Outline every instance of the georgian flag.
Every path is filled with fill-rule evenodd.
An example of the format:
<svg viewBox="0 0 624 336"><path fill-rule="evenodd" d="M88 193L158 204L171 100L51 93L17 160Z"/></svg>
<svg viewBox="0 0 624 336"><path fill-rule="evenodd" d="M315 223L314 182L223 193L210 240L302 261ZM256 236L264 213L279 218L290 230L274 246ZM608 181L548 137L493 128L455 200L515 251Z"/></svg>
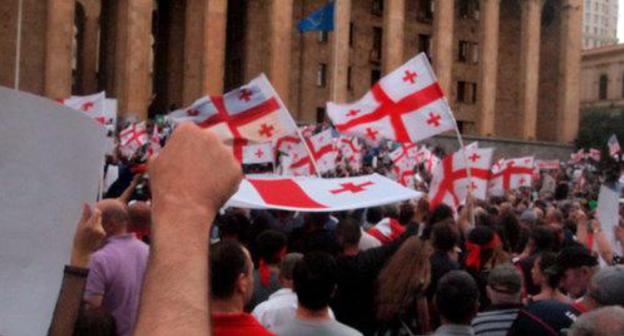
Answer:
<svg viewBox="0 0 624 336"><path fill-rule="evenodd" d="M111 123L115 116L107 115L106 111L105 102L106 99L104 91L95 94L83 96L72 96L68 98L56 100L61 104L82 112L89 116L101 125L105 125Z"/></svg>
<svg viewBox="0 0 624 336"><path fill-rule="evenodd" d="M305 140L315 160L320 174L336 169L337 149L333 140L332 129L328 129ZM309 157L307 157L307 158L309 162Z"/></svg>
<svg viewBox="0 0 624 336"><path fill-rule="evenodd" d="M343 161L356 171L360 170L362 166L362 161L363 155L361 146L357 138L353 137L342 136L338 138L338 149L342 155Z"/></svg>
<svg viewBox="0 0 624 336"><path fill-rule="evenodd" d="M251 143L261 143L268 142L296 131L296 125L289 112L264 74L262 74L243 86L226 93L222 96L203 97L199 99L190 107L175 111L169 114L168 118L175 123L191 121L214 132L227 143L233 145L234 155L242 161L242 146Z"/></svg>
<svg viewBox="0 0 624 336"><path fill-rule="evenodd" d="M277 209L293 211L316 212L330 212L350 210L385 205L411 199L420 199L422 193L406 188L389 179L377 174L363 176L331 179L311 177L258 176L248 176L242 181L236 194L227 202L227 206L257 209Z"/></svg>
<svg viewBox="0 0 624 336"><path fill-rule="evenodd" d="M406 230L406 228L400 224L397 220L392 218L386 217L379 222L368 230L367 233L379 240L384 245L389 243L401 236Z"/></svg>
<svg viewBox="0 0 624 336"><path fill-rule="evenodd" d="M609 139L607 144L609 149L609 155L614 158L618 158L618 154L622 153L621 152L621 148L618 140L615 134L613 134Z"/></svg>
<svg viewBox="0 0 624 336"><path fill-rule="evenodd" d="M597 162L599 162L601 158L601 151L597 149L593 148L590 148L588 153L587 156L593 160Z"/></svg>
<svg viewBox="0 0 624 336"><path fill-rule="evenodd" d="M374 142L383 138L404 143L409 142L413 143L456 128L452 113L425 54L421 53L403 65L384 77L367 92L359 101L349 104L338 104L331 102L327 102L327 113L338 131L342 133L362 136L367 139Z"/></svg>
<svg viewBox="0 0 624 336"><path fill-rule="evenodd" d="M309 159L309 155L301 139L296 135L287 135L276 140L274 146L278 156L279 156L280 167L283 175L306 176L314 174L314 170L311 166Z"/></svg>
<svg viewBox="0 0 624 336"><path fill-rule="evenodd" d="M520 188L521 187L531 187L534 171L534 157L523 157L525 158L520 158L505 160L500 160L492 166L492 175L490 179L489 190L490 193L496 195L502 195L506 191Z"/></svg>
<svg viewBox="0 0 624 336"><path fill-rule="evenodd" d="M243 158L242 163L247 164L251 164L270 163L274 162L273 151L272 143L268 143L243 145Z"/></svg>
<svg viewBox="0 0 624 336"><path fill-rule="evenodd" d="M452 155L446 156L438 166L434 169L432 181L430 187L429 196L431 208L435 208L439 203L444 203L456 209L464 202L469 191L477 198L481 199L485 199L487 195L488 183L490 175L490 167L493 153L493 149L490 148L486 149L477 149L464 152L465 149L461 149ZM467 169L469 165L471 169L472 179L469 179Z"/></svg>
<svg viewBox="0 0 624 336"><path fill-rule="evenodd" d="M161 139L159 131L157 126L155 124L153 128L152 134L149 139L149 144L146 151L145 159L147 159L154 155L159 153L160 152L162 148L161 143Z"/></svg>
<svg viewBox="0 0 624 336"><path fill-rule="evenodd" d="M119 147L120 151L124 156L128 158L132 158L137 152L141 148L149 142L149 139L147 131L145 121L138 123L134 123L129 126L123 130L119 134Z"/></svg>

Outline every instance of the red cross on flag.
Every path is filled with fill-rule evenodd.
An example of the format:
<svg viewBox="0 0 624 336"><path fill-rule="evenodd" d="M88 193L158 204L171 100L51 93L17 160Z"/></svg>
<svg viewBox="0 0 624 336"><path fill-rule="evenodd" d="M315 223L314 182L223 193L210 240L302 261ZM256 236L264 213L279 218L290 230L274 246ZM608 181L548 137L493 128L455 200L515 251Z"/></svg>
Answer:
<svg viewBox="0 0 624 336"><path fill-rule="evenodd" d="M270 143L244 145L242 149L243 156L242 157L242 163L249 164L272 163L274 160L272 143L268 142Z"/></svg>
<svg viewBox="0 0 624 336"><path fill-rule="evenodd" d="M449 106L433 72L425 54L421 53L400 67L384 77L376 84L357 102L350 104L338 104L330 102L327 105L327 113L338 131L342 133L359 135L373 141L383 138L400 142L410 142L414 143L441 133L455 129L455 123Z"/></svg>
<svg viewBox="0 0 624 336"><path fill-rule="evenodd" d="M305 139L307 145L315 161L320 174L333 170L336 167L337 149L334 143L331 129L328 129L322 132ZM302 143L300 147L304 152L297 156L298 160L292 162L291 169L296 175L314 174L317 173L312 162Z"/></svg>
<svg viewBox="0 0 624 336"><path fill-rule="evenodd" d="M227 206L259 209L277 209L294 211L317 212L332 212L364 208L394 203L410 199L417 199L421 197L422 193L406 188L378 174L363 176L331 179L311 177L285 177L281 176L269 177L247 176L240 185L238 192L228 201Z"/></svg>
<svg viewBox="0 0 624 336"><path fill-rule="evenodd" d="M597 162L599 162L601 158L601 151L597 149L594 148L590 148L588 153L588 157Z"/></svg>
<svg viewBox="0 0 624 336"><path fill-rule="evenodd" d="M132 158L136 154L139 149L149 142L148 134L146 128L145 122L138 123L134 123L129 126L123 130L119 134L119 148L122 154L123 155L128 158Z"/></svg>
<svg viewBox="0 0 624 336"><path fill-rule="evenodd" d="M191 121L202 127L208 128L216 133L228 144L234 144L234 155L242 161L242 145L249 143L260 143L269 142L279 137L296 131L296 125L290 114L264 74L255 78L248 84L233 90L221 96L204 97L199 99L190 107L172 112L168 117L176 123Z"/></svg>
<svg viewBox="0 0 624 336"><path fill-rule="evenodd" d="M149 139L149 144L147 148L146 155L146 159L158 153L159 153L162 148L161 143L161 139L159 131L157 126L155 126L154 125L152 134Z"/></svg>
<svg viewBox="0 0 624 336"><path fill-rule="evenodd" d="M398 222L398 220L386 217L379 222L368 230L367 233L371 235L377 239L383 244L387 244L391 242L399 237L405 232L406 228Z"/></svg>
<svg viewBox="0 0 624 336"><path fill-rule="evenodd" d="M456 209L460 205L464 202L469 191L477 198L481 199L485 199L487 195L488 183L490 175L490 167L493 153L493 149L476 149L464 152L463 148L452 155L446 156L434 170L429 193L430 205L432 209L439 204L444 203ZM471 168L472 179L468 178L467 166Z"/></svg>
<svg viewBox="0 0 624 336"><path fill-rule="evenodd" d="M105 106L105 92L102 92L90 95L82 96L72 96L68 98L56 100L61 104L82 112L94 119L97 123L104 125L111 122L111 116L106 115Z"/></svg>
<svg viewBox="0 0 624 336"><path fill-rule="evenodd" d="M492 166L489 188L489 192L494 195L502 195L506 191L520 188L521 187L531 187L534 170L534 157L523 157L514 159L500 160Z"/></svg>
<svg viewBox="0 0 624 336"><path fill-rule="evenodd" d="M283 175L306 176L314 174L313 168L309 162L309 155L300 137L296 135L290 135L279 138L275 142L275 151L280 154L280 167ZM294 167L292 166L298 164Z"/></svg>
<svg viewBox="0 0 624 336"><path fill-rule="evenodd" d="M352 168L357 171L361 169L363 156L361 146L357 138L353 137L341 136L338 142L338 148L342 156L344 163L348 165Z"/></svg>

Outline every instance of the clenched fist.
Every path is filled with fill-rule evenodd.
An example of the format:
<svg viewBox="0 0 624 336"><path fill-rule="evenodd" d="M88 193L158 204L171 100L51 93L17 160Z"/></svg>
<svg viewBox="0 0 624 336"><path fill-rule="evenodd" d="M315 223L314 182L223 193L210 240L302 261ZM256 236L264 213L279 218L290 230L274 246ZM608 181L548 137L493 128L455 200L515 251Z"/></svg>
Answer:
<svg viewBox="0 0 624 336"><path fill-rule="evenodd" d="M231 150L224 145L216 135L193 124L185 123L177 127L165 147L155 159L149 163L149 173L154 211L157 215L174 212L176 215L183 216L189 211L206 212L215 212L236 192L242 176L240 165L234 158Z"/></svg>

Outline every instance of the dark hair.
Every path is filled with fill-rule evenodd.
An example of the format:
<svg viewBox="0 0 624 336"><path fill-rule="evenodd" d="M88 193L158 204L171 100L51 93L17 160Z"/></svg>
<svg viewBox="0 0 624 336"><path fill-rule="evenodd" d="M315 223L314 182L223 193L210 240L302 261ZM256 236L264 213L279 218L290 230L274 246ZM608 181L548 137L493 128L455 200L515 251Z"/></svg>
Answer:
<svg viewBox="0 0 624 336"><path fill-rule="evenodd" d="M499 216L499 226L502 232L503 244L504 242L507 251L514 252L518 252L522 250L524 246L519 246L521 243L521 227L517 218L514 214L509 212L505 212Z"/></svg>
<svg viewBox="0 0 624 336"><path fill-rule="evenodd" d="M384 216L384 212L382 208L380 207L376 207L372 208L368 208L366 212L366 216L367 222L374 224L375 224L382 220Z"/></svg>
<svg viewBox="0 0 624 336"><path fill-rule="evenodd" d="M403 225L404 226L409 225L412 221L415 214L415 210L413 205L408 202L404 202L400 205L399 212L399 220L398 218L399 223Z"/></svg>
<svg viewBox="0 0 624 336"><path fill-rule="evenodd" d="M452 219L447 219L443 221L435 224L433 227L431 235L432 244L435 250L447 252L452 250L458 244L459 240L459 233Z"/></svg>
<svg viewBox="0 0 624 336"><path fill-rule="evenodd" d="M444 220L449 218L453 219L453 210L447 205L442 203L433 208L426 225L423 231L422 236L423 239L428 239L430 238L433 225Z"/></svg>
<svg viewBox="0 0 624 336"><path fill-rule="evenodd" d="M469 324L471 320L476 314L478 307L479 291L475 281L466 271L451 271L444 275L438 283L435 295L435 304L440 315L452 323L457 324Z"/></svg>
<svg viewBox="0 0 624 336"><path fill-rule="evenodd" d="M538 226L533 229L531 233L531 239L533 239L537 251L555 251L557 243L557 239L555 234L552 229L546 226Z"/></svg>
<svg viewBox="0 0 624 336"><path fill-rule="evenodd" d="M247 274L249 269L248 258L245 253L241 244L233 240L224 240L211 246L210 257L210 270L211 294L213 298L225 299L229 298L233 295L236 282L241 274Z"/></svg>
<svg viewBox="0 0 624 336"><path fill-rule="evenodd" d="M266 263L271 264L278 264L281 260L281 256L278 255L280 251L287 246L287 237L282 233L277 231L271 230L266 230L259 235L256 239L256 244L258 256L259 259L263 259Z"/></svg>
<svg viewBox="0 0 624 336"><path fill-rule="evenodd" d="M336 264L332 256L323 252L315 251L305 255L303 259L296 264L293 271L294 289L297 295L299 303L302 307L315 311L320 310L328 306L336 285Z"/></svg>
<svg viewBox="0 0 624 336"><path fill-rule="evenodd" d="M342 247L349 246L358 245L362 234L361 229L359 223L355 219L347 217L341 220L336 227L335 234L338 241Z"/></svg>
<svg viewBox="0 0 624 336"><path fill-rule="evenodd" d="M557 254L550 252L544 252L540 254L535 258L535 262L540 261L539 268L546 280L548 286L553 289L558 289L560 281L562 276L552 268L556 265Z"/></svg>
<svg viewBox="0 0 624 336"><path fill-rule="evenodd" d="M218 218L219 229L219 234L221 238L233 238L238 240L243 243L246 242L247 232L250 226L249 220L243 214L235 212L229 212Z"/></svg>

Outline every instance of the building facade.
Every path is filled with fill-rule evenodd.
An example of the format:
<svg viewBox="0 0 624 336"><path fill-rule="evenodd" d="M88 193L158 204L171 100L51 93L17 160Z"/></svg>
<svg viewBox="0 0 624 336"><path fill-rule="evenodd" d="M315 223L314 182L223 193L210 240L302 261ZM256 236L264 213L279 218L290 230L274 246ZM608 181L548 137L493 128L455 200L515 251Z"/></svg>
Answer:
<svg viewBox="0 0 624 336"><path fill-rule="evenodd" d="M581 74L583 80L581 86L581 105L582 109L589 109L597 107L604 108L620 108L624 107L624 44L615 45L582 51Z"/></svg>
<svg viewBox="0 0 624 336"><path fill-rule="evenodd" d="M583 48L587 49L611 45L618 43L617 36L618 12L618 0L584 0L583 35Z"/></svg>
<svg viewBox="0 0 624 336"><path fill-rule="evenodd" d="M420 52L427 52L463 132L467 134L511 139L571 142L578 131L580 55L583 13L583 0L335 0L335 31L328 33L312 32L301 34L295 28L297 22L324 4L325 0L23 0L20 20L18 0L3 0L0 9L0 50L4 58L0 65L0 85L15 87L19 77L19 89L55 98L106 90L108 96L118 97L120 113L135 113L143 117L187 105L204 94L218 94L245 83L264 71L297 121L304 123L324 121L326 101L348 102L358 99L382 76Z"/></svg>

